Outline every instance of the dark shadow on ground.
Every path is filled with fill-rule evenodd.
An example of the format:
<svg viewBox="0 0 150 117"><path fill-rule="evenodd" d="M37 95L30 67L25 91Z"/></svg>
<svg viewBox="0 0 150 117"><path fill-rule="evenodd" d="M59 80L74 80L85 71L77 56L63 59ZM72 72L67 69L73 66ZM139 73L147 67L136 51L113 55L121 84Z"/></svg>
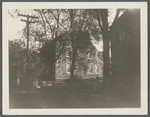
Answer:
<svg viewBox="0 0 150 117"><path fill-rule="evenodd" d="M109 87L108 88L109 84L99 84L98 83L99 87L95 87L90 84L91 85L87 85L80 83L78 84L70 85L66 85L59 87L55 87L55 86L47 88L40 90L34 90L32 91L28 94L23 91L10 92L10 98L9 96L10 102L10 108L26 108L30 109L41 108L87 108L139 108L140 106L140 100L138 96L134 93L133 93L131 89L127 92L126 90L122 90L120 85L119 88L120 88L118 91L117 89L117 85L114 89L112 84L111 86L113 87Z"/></svg>

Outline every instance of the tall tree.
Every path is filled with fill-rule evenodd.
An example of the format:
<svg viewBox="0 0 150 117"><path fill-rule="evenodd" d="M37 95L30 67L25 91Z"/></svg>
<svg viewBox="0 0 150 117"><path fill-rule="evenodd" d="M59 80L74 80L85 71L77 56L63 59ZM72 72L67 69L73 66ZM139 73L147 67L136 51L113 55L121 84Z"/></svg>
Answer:
<svg viewBox="0 0 150 117"><path fill-rule="evenodd" d="M74 74L76 61L77 55L78 52L84 50L82 49L87 49L90 44L91 39L90 36L89 32L87 30L83 29L83 28L85 24L84 24L87 18L88 13L87 12L86 10L81 9L79 10L75 9L71 9L69 10L70 18L70 31L71 29L70 33L71 41L70 39L71 43L72 51L71 61L72 59L71 64L71 73L70 78L73 79L74 79Z"/></svg>
<svg viewBox="0 0 150 117"><path fill-rule="evenodd" d="M109 56L109 42L110 36L109 38L108 23L108 9L102 9L104 10L100 10L101 17L103 26L102 30L103 38L103 48L104 46L103 53L104 66L103 70L104 68L103 73L105 79L106 79L110 77L110 63L109 59L110 61Z"/></svg>
<svg viewBox="0 0 150 117"><path fill-rule="evenodd" d="M64 49L65 43L63 42L66 42L64 38L61 37L62 33L64 33L67 29L68 31L67 24L69 24L65 22L68 22L66 10L56 9L41 9L43 10L38 9L34 10L37 11L39 14L41 18L41 23L43 27L44 31L43 33L47 41L43 46L44 47L47 54L51 55L51 57L46 57L48 62L47 63L49 64L47 64L49 68L49 73L54 82L55 79L55 64L61 54L63 49ZM43 52L44 49L43 48L41 52ZM47 38L49 37L50 39ZM48 48L48 52L47 50ZM60 43L61 42L63 43Z"/></svg>
<svg viewBox="0 0 150 117"><path fill-rule="evenodd" d="M109 79L110 75L110 63L109 48L109 42L110 40L109 27L110 29L108 20L109 14L109 10L107 9L95 9L97 10L92 10L91 14L92 13L95 14L95 19L97 19L99 28L103 38L103 54L104 66L103 75L104 79ZM123 10L119 9L117 11L113 22L115 22L119 15L121 11Z"/></svg>
<svg viewBox="0 0 150 117"><path fill-rule="evenodd" d="M25 74L26 76L27 68L27 62L25 54L27 50L25 47L25 44L23 40L19 39L20 40L16 39L14 40L10 40L9 43L9 68L10 76L9 81L10 79L10 84L16 86L17 82L17 78L19 78L21 82L25 82L23 83L25 86L26 79ZM29 62L29 70L32 71L35 67L39 58L37 51L36 51L33 50L29 52L29 57L30 55ZM30 73L30 80L32 80L32 73ZM15 85L14 83L15 81Z"/></svg>

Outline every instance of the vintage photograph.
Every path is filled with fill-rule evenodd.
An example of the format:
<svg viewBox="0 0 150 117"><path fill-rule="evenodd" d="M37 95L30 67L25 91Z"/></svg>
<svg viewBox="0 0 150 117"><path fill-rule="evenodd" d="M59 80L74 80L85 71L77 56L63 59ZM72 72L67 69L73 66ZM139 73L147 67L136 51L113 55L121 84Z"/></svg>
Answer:
<svg viewBox="0 0 150 117"><path fill-rule="evenodd" d="M7 38L6 40L8 52L8 77L7 81L8 85L7 89L8 93L8 109L19 109L81 109L105 109L126 108L141 109L141 82L147 78L141 78L141 35L141 17L142 11L140 7L138 8L119 7L115 8L111 7L101 8L73 8L46 7L34 8L27 8L22 2L23 8L7 8L6 12L7 18L5 24L8 26L3 28L6 32Z"/></svg>

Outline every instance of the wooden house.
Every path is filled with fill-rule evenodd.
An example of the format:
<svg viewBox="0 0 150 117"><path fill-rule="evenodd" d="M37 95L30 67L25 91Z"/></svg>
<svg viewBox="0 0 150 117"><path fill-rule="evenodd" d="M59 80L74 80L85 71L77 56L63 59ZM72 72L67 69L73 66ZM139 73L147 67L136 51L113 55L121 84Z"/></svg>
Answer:
<svg viewBox="0 0 150 117"><path fill-rule="evenodd" d="M102 78L103 76L103 62L102 58L104 57L99 57L98 55L99 51L92 45L92 42L91 44L92 48L84 52L79 52L79 50L77 54L79 58L78 59L75 65L75 72L74 74L76 78L81 79L85 79L98 78L96 77ZM60 60L57 61L56 66L56 79L70 79L71 71L71 54L70 56L71 50L71 46L66 46L66 54L65 52L64 56L60 57Z"/></svg>
<svg viewBox="0 0 150 117"><path fill-rule="evenodd" d="M123 99L127 97L130 97L130 101L132 102L135 101L138 108L140 105L140 79L141 81L140 74L140 10L138 9L129 9L131 10L126 10L114 23L111 27L110 31L111 37L111 62L112 78L111 83L116 92L122 96Z"/></svg>
<svg viewBox="0 0 150 117"><path fill-rule="evenodd" d="M126 10L114 23L111 27L110 34L111 32L111 61L112 73L113 77L120 78L125 77L123 76L128 77L133 76L139 78L140 76L140 10L138 9L134 9L130 10Z"/></svg>

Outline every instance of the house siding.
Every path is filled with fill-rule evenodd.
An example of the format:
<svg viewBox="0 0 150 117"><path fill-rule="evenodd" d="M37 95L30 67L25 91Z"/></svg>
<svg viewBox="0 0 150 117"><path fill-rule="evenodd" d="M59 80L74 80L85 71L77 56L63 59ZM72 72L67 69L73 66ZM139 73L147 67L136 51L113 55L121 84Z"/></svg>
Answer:
<svg viewBox="0 0 150 117"><path fill-rule="evenodd" d="M127 78L131 76L131 75L139 77L140 75L140 10L135 10L135 8L132 12L128 10L113 24L111 29L112 43L112 72L113 77L117 78L121 78L125 76L127 77Z"/></svg>
<svg viewBox="0 0 150 117"><path fill-rule="evenodd" d="M78 53L80 57L81 56L87 58L87 64L88 66L91 62L93 64L93 68L91 69L93 69L93 73L89 73L87 69L87 71L85 74L85 71L81 70L80 71L76 69L75 68L74 74L80 78L83 79L88 79L100 77L102 78L103 76L103 63L102 63L97 60L96 59L95 54L94 53L92 59L88 59L88 54L86 53L84 54ZM71 64L71 62L70 58L66 57L65 61L64 59L57 60L59 61L56 63L56 79L70 79L70 76L71 72L69 75L66 71L66 64L69 63ZM98 73L100 74L96 73L96 70L95 65L97 65L97 66L100 71L100 73Z"/></svg>

